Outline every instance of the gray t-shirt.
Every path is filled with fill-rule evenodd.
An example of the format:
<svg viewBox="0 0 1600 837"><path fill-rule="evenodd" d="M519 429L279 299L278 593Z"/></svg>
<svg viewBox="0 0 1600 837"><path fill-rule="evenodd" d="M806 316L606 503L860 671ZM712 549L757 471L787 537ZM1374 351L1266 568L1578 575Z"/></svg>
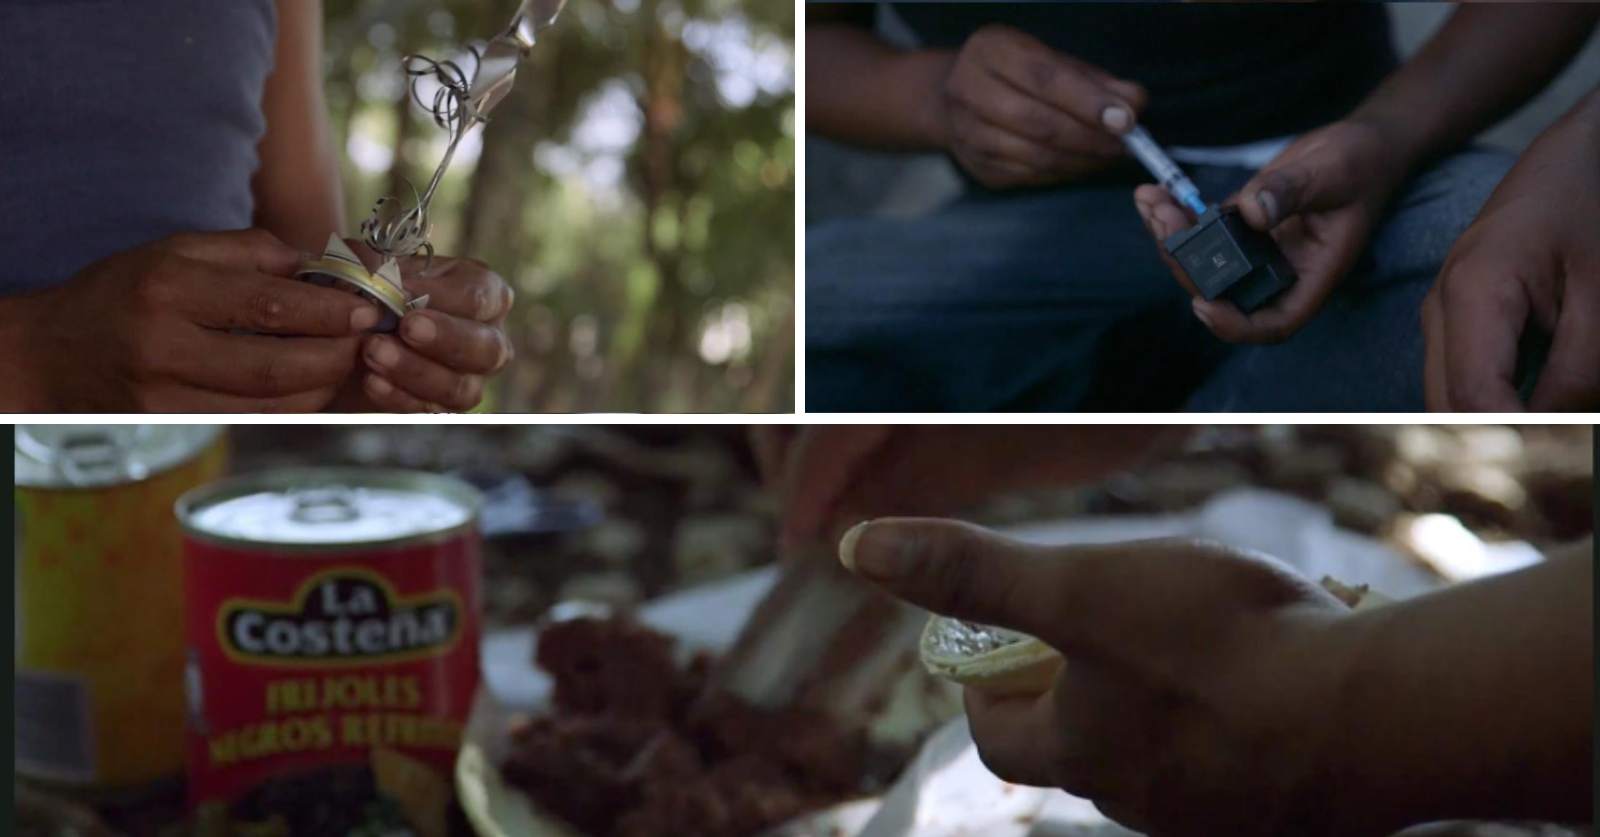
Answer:
<svg viewBox="0 0 1600 837"><path fill-rule="evenodd" d="M92 261L177 232L238 229L250 226L254 206L249 182L258 166L257 146L266 126L260 106L265 82L272 68L277 24L273 0L0 0L0 221L0 295L57 286Z"/></svg>

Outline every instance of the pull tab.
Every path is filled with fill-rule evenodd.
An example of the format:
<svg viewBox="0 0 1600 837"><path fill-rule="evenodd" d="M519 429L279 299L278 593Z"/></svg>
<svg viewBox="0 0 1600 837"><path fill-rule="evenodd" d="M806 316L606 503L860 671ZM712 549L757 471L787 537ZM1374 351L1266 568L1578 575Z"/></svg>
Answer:
<svg viewBox="0 0 1600 837"><path fill-rule="evenodd" d="M351 490L343 487L329 487L300 490L292 493L294 508L290 515L291 521L311 525L352 522L361 516L354 499Z"/></svg>
<svg viewBox="0 0 1600 837"><path fill-rule="evenodd" d="M148 475L148 467L133 453L146 428L136 428L133 433L116 432L109 428L86 428L61 435L51 447L50 458L58 474L70 485L79 486L102 484L123 479L138 480Z"/></svg>

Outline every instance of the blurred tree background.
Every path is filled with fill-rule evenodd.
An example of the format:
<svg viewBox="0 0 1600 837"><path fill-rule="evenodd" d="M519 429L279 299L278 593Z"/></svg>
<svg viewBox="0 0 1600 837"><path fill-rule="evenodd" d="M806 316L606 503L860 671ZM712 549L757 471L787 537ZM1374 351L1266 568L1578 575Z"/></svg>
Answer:
<svg viewBox="0 0 1600 837"><path fill-rule="evenodd" d="M434 242L441 253L470 255L488 262L514 286L518 301L507 323L518 361L492 384L484 407L497 411L789 412L793 409L794 13L788 0L572 0L518 72L516 87L488 124L465 140L433 203ZM518 0L326 0L326 73L329 104L345 164L345 187L351 227L381 195L410 195L408 182L422 189L444 151L443 133L409 97L400 63L404 54L418 52L443 60L457 45L498 34L516 10Z"/></svg>

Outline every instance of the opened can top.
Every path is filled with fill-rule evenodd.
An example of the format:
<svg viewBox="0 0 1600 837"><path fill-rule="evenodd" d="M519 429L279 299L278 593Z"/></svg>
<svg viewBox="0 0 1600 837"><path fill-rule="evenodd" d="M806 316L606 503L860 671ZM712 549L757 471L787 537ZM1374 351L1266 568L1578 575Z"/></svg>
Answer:
<svg viewBox="0 0 1600 837"><path fill-rule="evenodd" d="M344 468L300 468L276 470L227 480L187 493L176 503L177 516L188 534L211 542L247 546L266 546L289 551L319 551L363 548L452 537L475 524L480 501L476 490L460 480L430 473L394 469Z"/></svg>
<svg viewBox="0 0 1600 837"><path fill-rule="evenodd" d="M138 482L188 462L217 438L222 428L212 425L19 425L14 428L14 485L38 488L104 488Z"/></svg>

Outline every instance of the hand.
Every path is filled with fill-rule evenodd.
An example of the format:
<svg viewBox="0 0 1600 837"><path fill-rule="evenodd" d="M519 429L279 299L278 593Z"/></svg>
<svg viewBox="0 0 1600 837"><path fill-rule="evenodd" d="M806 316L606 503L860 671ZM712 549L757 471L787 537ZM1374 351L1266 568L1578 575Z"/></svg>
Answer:
<svg viewBox="0 0 1600 837"><path fill-rule="evenodd" d="M365 365L337 407L357 411L416 412L470 411L482 398L486 377L505 369L514 355L503 325L512 305L513 293L507 282L481 262L468 259L436 257L432 266L422 273L422 259L403 260L402 273L407 290L416 295L429 294L428 308L407 312L394 335L371 335L364 341L362 354Z"/></svg>
<svg viewBox="0 0 1600 837"><path fill-rule="evenodd" d="M1256 230L1269 231L1299 276L1295 284L1275 300L1247 315L1225 299L1206 301L1162 244L1169 236L1192 225L1197 220L1160 186L1146 184L1135 190L1135 203L1165 262L1192 297L1194 314L1221 340L1237 343L1274 343L1287 339L1311 318L1357 260L1393 192L1403 180L1407 168L1378 123L1352 120L1334 123L1299 138L1252 178L1227 204L1237 205L1245 221Z"/></svg>
<svg viewBox="0 0 1600 837"><path fill-rule="evenodd" d="M1131 127L1147 102L1147 94L1138 84L1114 78L1102 70L1055 51L1025 33L1009 27L991 24L970 35L955 58L936 99L934 122L942 144L973 177L991 189L1063 182L1108 167L1125 153L1117 135Z"/></svg>
<svg viewBox="0 0 1600 837"><path fill-rule="evenodd" d="M1457 241L1423 307L1423 328L1426 340L1425 393L1430 410L1523 411L1516 375L1519 340L1531 325L1554 335L1550 353L1526 408L1543 411L1600 409L1600 203L1600 93L1533 143L1491 196L1475 222Z"/></svg>
<svg viewBox="0 0 1600 837"><path fill-rule="evenodd" d="M1001 778L1023 784L1058 787L1090 799L1110 818L1134 830L1154 834L1339 834L1367 809L1342 813L1319 783L1327 751L1338 744L1329 728L1352 655L1330 642L1330 626L1345 620L1349 609L1320 587L1265 557L1210 543L1171 540L1077 547L1044 547L1021 544L966 524L926 519L884 519L863 524L846 535L839 549L844 565L899 597L942 614L1031 633L1059 650L1067 658L1050 692L1034 697L993 698L969 687L965 696L971 731L983 762Z"/></svg>
<svg viewBox="0 0 1600 837"><path fill-rule="evenodd" d="M1132 425L1092 426L933 426L831 425L804 427L756 426L752 441L765 483L779 495L784 539L788 543L817 539L830 540L839 530L862 519L890 514L948 514L974 506L1000 491L1050 484L1059 485L1101 478L1131 464L1174 435L1174 429Z"/></svg>
<svg viewBox="0 0 1600 837"><path fill-rule="evenodd" d="M24 344L11 360L26 391L16 394L19 410L50 412L310 412L324 409L356 364L358 335L378 322L378 310L355 296L290 279L302 255L263 230L179 234L96 262L56 289L10 302Z"/></svg>

